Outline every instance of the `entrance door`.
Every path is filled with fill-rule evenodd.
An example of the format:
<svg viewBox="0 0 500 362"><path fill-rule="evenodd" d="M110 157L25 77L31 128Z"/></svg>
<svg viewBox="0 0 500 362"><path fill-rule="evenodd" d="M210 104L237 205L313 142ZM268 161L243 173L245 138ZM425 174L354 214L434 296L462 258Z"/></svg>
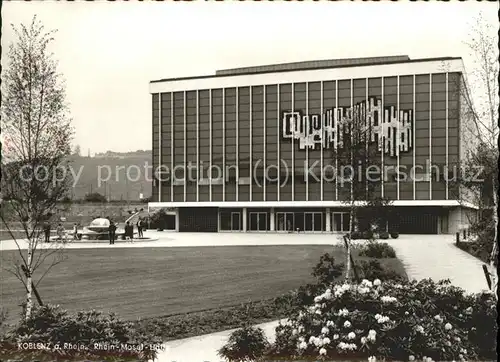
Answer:
<svg viewBox="0 0 500 362"><path fill-rule="evenodd" d="M349 231L350 221L350 214L348 213L334 212L333 214L332 212L333 230L335 232L345 232Z"/></svg>
<svg viewBox="0 0 500 362"><path fill-rule="evenodd" d="M241 213L236 211L230 212L232 211L221 211L220 214L220 230L223 231L241 231Z"/></svg>
<svg viewBox="0 0 500 362"><path fill-rule="evenodd" d="M267 213L263 212L259 213L258 214L258 230L261 231L267 231L267 222L268 217Z"/></svg>
<svg viewBox="0 0 500 362"><path fill-rule="evenodd" d="M323 229L323 213L319 212L308 212L304 214L304 230L307 231L322 231Z"/></svg>
<svg viewBox="0 0 500 362"><path fill-rule="evenodd" d="M317 212L313 214L313 230L316 231L323 231L324 229L323 217L323 213L321 212Z"/></svg>
<svg viewBox="0 0 500 362"><path fill-rule="evenodd" d="M175 230L176 228L176 215L167 214L166 217L166 221L165 226L166 230Z"/></svg>
<svg viewBox="0 0 500 362"><path fill-rule="evenodd" d="M267 220L268 216L266 212L251 212L249 213L250 221L250 225L249 230L252 231L266 231L267 229Z"/></svg>
<svg viewBox="0 0 500 362"><path fill-rule="evenodd" d="M250 212L249 215L249 230L252 231L256 231L258 230L259 218L259 214L256 212Z"/></svg>
<svg viewBox="0 0 500 362"><path fill-rule="evenodd" d="M238 212L232 212L231 215L231 231L240 231L241 229L241 224L240 213Z"/></svg>
<svg viewBox="0 0 500 362"><path fill-rule="evenodd" d="M313 231L314 229L314 222L313 217L314 213L310 212L306 212L304 215L304 227L305 231Z"/></svg>
<svg viewBox="0 0 500 362"><path fill-rule="evenodd" d="M294 213L290 212L278 212L277 214L276 212L277 227L278 225L277 230L280 231L293 231L295 226L294 219Z"/></svg>

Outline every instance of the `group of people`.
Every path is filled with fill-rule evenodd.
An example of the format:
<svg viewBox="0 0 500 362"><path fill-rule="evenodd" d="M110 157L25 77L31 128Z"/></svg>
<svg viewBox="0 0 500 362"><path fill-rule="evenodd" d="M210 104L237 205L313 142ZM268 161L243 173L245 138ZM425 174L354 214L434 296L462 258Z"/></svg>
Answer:
<svg viewBox="0 0 500 362"><path fill-rule="evenodd" d="M67 237L66 230L63 224L59 223L56 229L57 240L63 241L67 241ZM52 227L50 223L51 222L46 222L43 226L44 237L44 241L48 243L50 240L51 233ZM78 225L76 222L73 227L72 234L74 240L78 240Z"/></svg>
<svg viewBox="0 0 500 362"><path fill-rule="evenodd" d="M134 225L127 221L125 227L123 238L126 240L134 241ZM117 225L112 221L110 221L109 229L109 235L110 245L114 244L116 239L116 233ZM144 220L139 219L136 225L139 239L143 238L143 232L146 226Z"/></svg>
<svg viewBox="0 0 500 362"><path fill-rule="evenodd" d="M132 241L134 238L134 225L127 221L125 226L124 239L127 240L127 239ZM110 244L114 244L116 240L116 234L117 226L111 219L108 230ZM65 242L67 241L67 236L66 231L63 224L59 223L56 229L57 239L58 240ZM44 238L46 243L50 242L52 227L50 223L46 222L43 226ZM138 239L143 238L143 232L146 227L145 221L143 219L139 219L136 225L137 227ZM72 231L72 236L74 240L79 239L78 233L79 223L74 223Z"/></svg>

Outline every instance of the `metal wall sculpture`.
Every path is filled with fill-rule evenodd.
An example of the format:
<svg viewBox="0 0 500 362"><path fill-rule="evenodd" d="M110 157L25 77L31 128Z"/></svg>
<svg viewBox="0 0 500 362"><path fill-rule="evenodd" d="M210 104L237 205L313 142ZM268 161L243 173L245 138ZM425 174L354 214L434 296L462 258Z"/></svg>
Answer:
<svg viewBox="0 0 500 362"><path fill-rule="evenodd" d="M400 152L409 152L412 148L412 138L413 110L397 110L395 106L382 107L382 101L372 97L367 101L358 103L353 107L341 107L329 109L323 114L305 114L301 110L287 111L283 112L282 122L283 130L283 138L298 140L299 149L316 149L343 148L345 137L349 137L356 132L366 137L370 142L377 142L379 151L394 157L398 156ZM358 130L353 133L353 129Z"/></svg>

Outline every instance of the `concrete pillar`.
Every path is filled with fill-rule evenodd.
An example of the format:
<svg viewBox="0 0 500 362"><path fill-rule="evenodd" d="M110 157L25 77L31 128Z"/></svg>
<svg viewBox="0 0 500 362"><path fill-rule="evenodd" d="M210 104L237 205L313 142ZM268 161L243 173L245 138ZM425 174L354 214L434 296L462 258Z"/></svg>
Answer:
<svg viewBox="0 0 500 362"><path fill-rule="evenodd" d="M180 216L179 215L180 209L178 208L176 209L175 218L175 231L179 231L180 220Z"/></svg>
<svg viewBox="0 0 500 362"><path fill-rule="evenodd" d="M331 232L331 213L330 208L327 208L326 211L326 222L325 224L326 228L326 232Z"/></svg>
<svg viewBox="0 0 500 362"><path fill-rule="evenodd" d="M243 232L246 232L247 230L247 208L243 208L242 213L243 213L242 218L242 226Z"/></svg>
<svg viewBox="0 0 500 362"><path fill-rule="evenodd" d="M271 208L270 213L270 231L275 231L275 215L274 208Z"/></svg>
<svg viewBox="0 0 500 362"><path fill-rule="evenodd" d="M460 207L454 207L449 209L448 220L448 232L454 234L462 229L462 208Z"/></svg>
<svg viewBox="0 0 500 362"><path fill-rule="evenodd" d="M217 209L217 231L220 232L221 228L221 217L220 212L219 210L221 209Z"/></svg>

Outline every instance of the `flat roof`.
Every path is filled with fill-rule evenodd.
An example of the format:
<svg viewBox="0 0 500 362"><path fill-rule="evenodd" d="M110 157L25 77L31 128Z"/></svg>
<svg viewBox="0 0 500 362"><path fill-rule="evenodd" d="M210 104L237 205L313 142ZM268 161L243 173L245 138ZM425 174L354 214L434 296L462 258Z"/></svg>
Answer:
<svg viewBox="0 0 500 362"><path fill-rule="evenodd" d="M179 81L226 77L231 76L239 76L257 74L276 73L293 72L309 70L331 69L338 68L349 68L371 66L393 64L428 62L459 60L463 59L460 57L446 57L428 58L410 59L406 56L396 56L392 57L355 58L299 62L262 66L239 68L218 71L212 75L171 78L150 81L150 84L155 83ZM301 64L305 66L300 67Z"/></svg>

